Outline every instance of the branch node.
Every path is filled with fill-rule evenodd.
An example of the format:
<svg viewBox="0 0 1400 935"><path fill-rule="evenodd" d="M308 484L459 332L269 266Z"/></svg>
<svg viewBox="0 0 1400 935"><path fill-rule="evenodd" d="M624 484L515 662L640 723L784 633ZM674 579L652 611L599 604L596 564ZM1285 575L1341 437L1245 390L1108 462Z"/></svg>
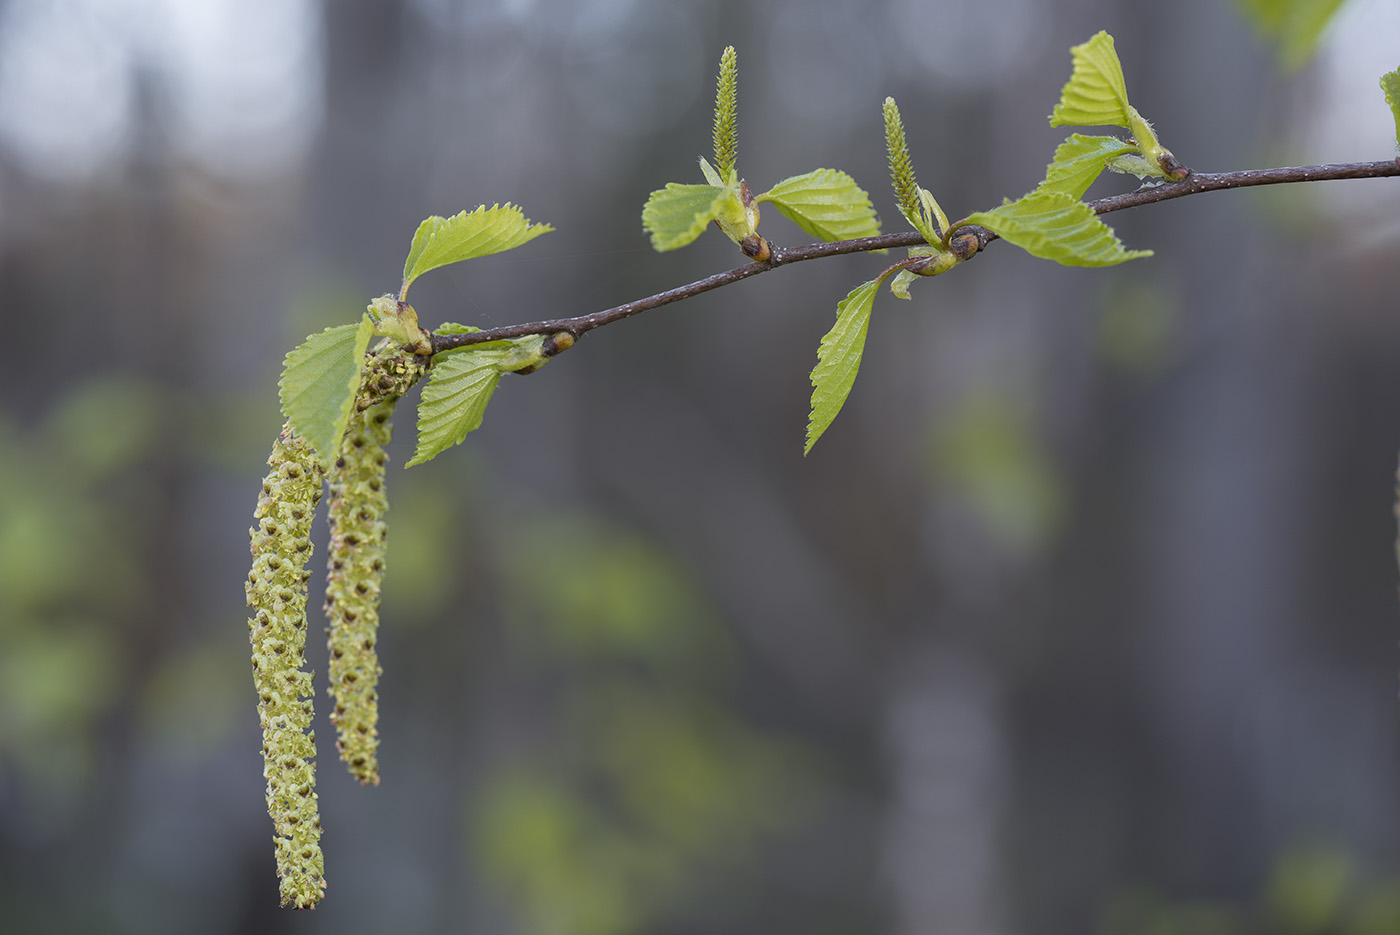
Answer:
<svg viewBox="0 0 1400 935"><path fill-rule="evenodd" d="M757 234L752 234L740 243L741 250L745 255L758 262L768 261L771 257L771 249L765 238Z"/></svg>

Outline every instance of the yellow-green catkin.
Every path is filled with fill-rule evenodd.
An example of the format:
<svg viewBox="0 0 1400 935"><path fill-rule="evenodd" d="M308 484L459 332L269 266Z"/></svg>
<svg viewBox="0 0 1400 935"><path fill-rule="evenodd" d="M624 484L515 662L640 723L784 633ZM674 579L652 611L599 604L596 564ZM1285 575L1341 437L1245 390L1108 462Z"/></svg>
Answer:
<svg viewBox="0 0 1400 935"><path fill-rule="evenodd" d="M319 841L321 831L315 787L315 735L311 729L313 674L305 669L307 564L311 554L310 527L321 493L325 473L310 446L286 425L274 445L254 516L256 524L250 531L253 564L246 584L247 605L255 611L249 621L253 671L263 737L264 772L268 810L273 822L276 860L282 905L312 909L325 893L324 861Z"/></svg>
<svg viewBox="0 0 1400 935"><path fill-rule="evenodd" d="M377 682L382 671L376 651L381 585L385 564L387 494L385 488L386 446L391 436L393 411L397 401L423 373L424 359L388 346L375 352L368 362L338 457L329 470L330 495L329 514L331 532L325 606L328 623L329 672L328 689L335 702L331 718L337 729L337 750L352 776L365 785L379 784Z"/></svg>
<svg viewBox="0 0 1400 935"><path fill-rule="evenodd" d="M734 46L729 46L724 50L720 63L720 73L717 84L713 138L715 158L715 167L723 181L727 184L730 176L735 170L737 151L737 61Z"/></svg>
<svg viewBox="0 0 1400 935"><path fill-rule="evenodd" d="M908 149L905 132L897 105L892 97L886 97L883 107L888 157L894 191L900 209L911 222L920 216L920 196Z"/></svg>

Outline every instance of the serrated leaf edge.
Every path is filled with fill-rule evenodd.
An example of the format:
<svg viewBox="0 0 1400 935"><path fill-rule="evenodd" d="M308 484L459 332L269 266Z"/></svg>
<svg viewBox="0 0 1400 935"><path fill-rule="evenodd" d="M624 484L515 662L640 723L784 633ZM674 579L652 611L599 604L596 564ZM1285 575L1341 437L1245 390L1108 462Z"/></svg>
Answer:
<svg viewBox="0 0 1400 935"><path fill-rule="evenodd" d="M278 382L280 407L282 414L300 436L305 439L323 462L329 463L329 454L338 450L340 438L344 434L363 369L366 350L374 332L374 320L365 312L358 323L329 327L311 335L284 356L283 369ZM351 356L359 365L348 379L338 414L332 425L335 431L324 436L307 430L309 426L301 424L301 416L293 412L299 399L325 378L330 369L328 364L308 380L304 389L295 395L290 394L287 381L294 369L299 370L316 357L324 353L332 344L313 351L310 346L315 339L330 333L356 329Z"/></svg>
<svg viewBox="0 0 1400 935"><path fill-rule="evenodd" d="M769 202L807 233L826 242L879 235L880 225L868 193L847 173L838 169L820 168L781 180L767 191L755 197L755 202ZM859 195L855 200L822 200L795 201L792 197L800 193L849 192ZM810 207L853 209L842 216L829 219L817 217L803 208ZM849 227L854 226L856 230L843 230L836 228L837 224ZM815 184L805 187L794 187L806 180ZM792 191L782 191L787 185Z"/></svg>
<svg viewBox="0 0 1400 935"><path fill-rule="evenodd" d="M818 348L818 362L809 376L813 387L804 452L805 457L839 414L848 398L858 374L875 297L884 281L898 267L892 267L873 280L864 283L852 290L838 303L836 323L822 338ZM854 325L857 333L844 352L838 358L831 355L838 350L842 332L849 332ZM819 399L823 389L845 382L844 390L838 389L839 398L833 402ZM844 379L849 372L849 380Z"/></svg>
<svg viewBox="0 0 1400 935"><path fill-rule="evenodd" d="M469 212L464 210L450 217L432 216L421 222L414 235L405 265L399 300L403 301L412 283L429 271L460 262L514 249L545 233L555 231L548 223L530 221L520 206L507 202L494 204L489 208L483 204ZM514 231L503 232L499 245L491 245L489 240L481 246L486 249L467 249L463 255L447 259L437 259L424 264L422 259L432 246L435 238L455 222L463 222L480 215L484 218L497 212L517 220L519 225ZM483 228L468 236L479 237L491 233L489 228ZM463 249L459 244L453 252Z"/></svg>
<svg viewBox="0 0 1400 935"><path fill-rule="evenodd" d="M1101 267L1152 256L1152 250L1126 250L1111 227L1104 223L1088 205L1062 192L1050 191L1035 191L1014 202L1008 202L990 211L971 214L959 226L974 224L983 226L1032 255L1068 266ZM1043 209L1044 213L1061 209L1073 210L1079 215L1078 222L1101 229L1094 234L1103 244L1105 237L1113 258L1105 261L1071 262L1049 254L1048 246L1067 246L1063 240L1056 240L1055 232L1036 229L1018 230L1003 222L1019 220L1012 212L1019 207L1031 208L1032 200L1061 202L1056 205L1048 205ZM1085 261L1089 256L1081 253L1078 258Z"/></svg>

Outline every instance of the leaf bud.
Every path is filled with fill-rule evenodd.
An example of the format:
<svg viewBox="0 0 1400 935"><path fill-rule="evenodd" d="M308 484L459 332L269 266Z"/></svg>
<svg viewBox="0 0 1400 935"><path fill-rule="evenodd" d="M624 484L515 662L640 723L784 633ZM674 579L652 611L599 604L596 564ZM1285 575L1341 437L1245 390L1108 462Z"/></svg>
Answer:
<svg viewBox="0 0 1400 935"><path fill-rule="evenodd" d="M547 358L551 358L572 347L576 340L573 334L566 331L561 331L548 336L543 343L540 354Z"/></svg>
<svg viewBox="0 0 1400 935"><path fill-rule="evenodd" d="M740 242L741 251L746 255L757 262L763 262L771 259L771 249L765 238L755 233L747 237Z"/></svg>
<svg viewBox="0 0 1400 935"><path fill-rule="evenodd" d="M975 232L966 232L957 235L950 240L948 247L949 251L960 261L966 260L979 251L980 247L980 239Z"/></svg>

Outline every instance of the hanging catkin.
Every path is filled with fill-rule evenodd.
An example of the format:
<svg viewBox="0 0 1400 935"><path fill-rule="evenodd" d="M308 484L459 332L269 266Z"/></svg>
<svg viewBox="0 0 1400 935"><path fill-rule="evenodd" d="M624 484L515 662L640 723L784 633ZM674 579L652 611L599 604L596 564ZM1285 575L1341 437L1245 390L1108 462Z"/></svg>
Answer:
<svg viewBox="0 0 1400 935"><path fill-rule="evenodd" d="M267 808L274 825L276 862L283 905L312 909L324 894L325 883L314 766L315 747L312 720L313 673L303 670L306 633L306 588L311 572L305 567L312 551L309 531L323 485L323 469L309 446L286 425L274 446L254 516L257 525L249 530L254 561L246 585L247 604L254 612L249 621L252 663L262 731Z"/></svg>
<svg viewBox="0 0 1400 935"><path fill-rule="evenodd" d="M381 670L376 651L380 593L385 564L387 494L385 488L386 446L391 438L393 409L399 398L423 375L424 359L388 346L373 353L367 365L340 451L329 472L330 495L329 514L331 535L325 603L329 654L328 689L335 702L331 718L337 729L337 751L352 775L363 784L379 784L377 687Z"/></svg>

